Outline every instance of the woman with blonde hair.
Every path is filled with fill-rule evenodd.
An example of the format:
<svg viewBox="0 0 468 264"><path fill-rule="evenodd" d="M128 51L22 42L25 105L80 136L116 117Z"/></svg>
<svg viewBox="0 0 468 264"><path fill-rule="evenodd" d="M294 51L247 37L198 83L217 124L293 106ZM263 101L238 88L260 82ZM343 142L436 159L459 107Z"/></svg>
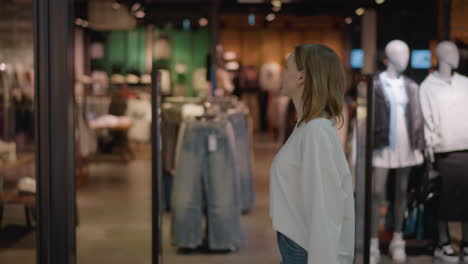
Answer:
<svg viewBox="0 0 468 264"><path fill-rule="evenodd" d="M333 50L322 44L305 44L296 47L289 57L283 75L281 94L291 97L298 115L298 122L293 132L275 157L271 169L270 212L273 222L273 227L277 232L277 238L283 264L353 264L355 235L354 202L352 179L339 137L336 130L342 122L342 110L344 98L345 80L344 70L339 58Z"/></svg>

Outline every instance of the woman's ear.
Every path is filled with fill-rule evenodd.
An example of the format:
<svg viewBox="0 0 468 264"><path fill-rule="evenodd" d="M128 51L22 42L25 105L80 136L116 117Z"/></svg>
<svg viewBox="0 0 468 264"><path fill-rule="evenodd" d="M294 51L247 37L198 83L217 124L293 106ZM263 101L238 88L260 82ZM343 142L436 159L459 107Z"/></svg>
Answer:
<svg viewBox="0 0 468 264"><path fill-rule="evenodd" d="M305 83L305 72L306 71L303 70L299 71L299 84L301 84L301 85Z"/></svg>

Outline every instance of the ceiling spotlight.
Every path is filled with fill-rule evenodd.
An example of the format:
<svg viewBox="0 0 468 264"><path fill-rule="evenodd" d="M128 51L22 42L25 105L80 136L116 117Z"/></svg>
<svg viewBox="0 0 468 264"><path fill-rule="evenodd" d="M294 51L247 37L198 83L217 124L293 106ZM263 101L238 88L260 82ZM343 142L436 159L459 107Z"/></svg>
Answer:
<svg viewBox="0 0 468 264"><path fill-rule="evenodd" d="M266 16L266 20L270 22L274 20L276 17L277 16L273 13L271 13Z"/></svg>
<svg viewBox="0 0 468 264"><path fill-rule="evenodd" d="M240 67L238 62L232 61L234 62L230 62L226 63L225 67L227 70L234 71L238 70L239 68Z"/></svg>
<svg viewBox="0 0 468 264"><path fill-rule="evenodd" d="M133 4L131 7L131 11L134 12L141 8L141 4L137 2L138 3Z"/></svg>
<svg viewBox="0 0 468 264"><path fill-rule="evenodd" d="M375 0L376 4L383 4L385 1L386 0Z"/></svg>
<svg viewBox="0 0 468 264"><path fill-rule="evenodd" d="M208 25L208 19L203 17L204 18L200 18L199 21L199 25L202 27L204 27Z"/></svg>
<svg viewBox="0 0 468 264"><path fill-rule="evenodd" d="M114 2L112 5L112 8L116 10L120 9L120 4L118 2Z"/></svg>
<svg viewBox="0 0 468 264"><path fill-rule="evenodd" d="M140 19L144 18L146 14L145 13L144 11L140 10L135 12L135 17L136 17Z"/></svg>
<svg viewBox="0 0 468 264"><path fill-rule="evenodd" d="M226 51L224 54L224 59L229 61L230 60L235 60L237 56L235 52L231 51Z"/></svg>
<svg viewBox="0 0 468 264"><path fill-rule="evenodd" d="M0 66L0 71L5 71L6 69L6 64L5 63L1 63Z"/></svg>
<svg viewBox="0 0 468 264"><path fill-rule="evenodd" d="M272 8L273 12L279 12L281 9L281 7L274 7Z"/></svg>
<svg viewBox="0 0 468 264"><path fill-rule="evenodd" d="M282 4L283 3L279 0L272 0L272 2L271 2L274 7L278 7L281 8Z"/></svg>
<svg viewBox="0 0 468 264"><path fill-rule="evenodd" d="M351 24L353 20L351 17L346 17L345 20L346 25L347 24Z"/></svg>
<svg viewBox="0 0 468 264"><path fill-rule="evenodd" d="M356 13L356 15L360 16L364 14L365 12L365 8L359 8L355 11Z"/></svg>

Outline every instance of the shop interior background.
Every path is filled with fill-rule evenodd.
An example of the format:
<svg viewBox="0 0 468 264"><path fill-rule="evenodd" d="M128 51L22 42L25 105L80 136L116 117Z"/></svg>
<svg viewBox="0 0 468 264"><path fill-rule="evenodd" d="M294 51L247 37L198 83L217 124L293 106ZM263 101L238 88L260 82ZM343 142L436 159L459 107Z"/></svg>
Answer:
<svg viewBox="0 0 468 264"><path fill-rule="evenodd" d="M436 67L435 47L443 39L453 40L460 51L459 73L468 76L468 2L464 0L403 1L399 0L290 0L276 1L254 0L193 1L185 0L76 0L74 6L74 87L63 87L75 91L76 172L66 177L76 177L77 217L77 263L151 263L151 232L153 228L162 228L162 263L278 263L279 257L274 232L271 228L269 213L269 166L276 152L292 131L296 119L289 99L279 96L280 74L288 55L296 45L303 43L323 43L336 51L346 68L349 81L346 94L345 125L339 132L356 181L357 243L357 255L362 257L365 207L363 181L364 175L358 157L363 157L363 149L356 145L356 121L359 117L359 87L373 75L385 69L384 48L391 40L400 39L409 45L412 56L405 74L420 84ZM33 0L0 0L0 263L36 263L36 203L34 118L36 91L34 85ZM235 216L240 220L245 243L234 249L212 250L208 242L191 251L173 244L171 198L179 195L171 192L178 183L184 192L190 188L174 179L188 160L178 160L177 146L192 135L181 125L183 120L197 118L207 120L233 109L231 117L238 148L236 167L243 168L242 184L243 212ZM151 123L160 118L162 148L161 188L162 226L152 226L151 209L152 145ZM413 241L407 251L414 264L432 262L429 237L408 231L407 237ZM151 83L156 75L160 91L160 117L152 116L152 96ZM454 243L461 243L461 230L454 224ZM382 228L381 236L387 241L391 226ZM207 143L207 150L221 149L222 145ZM203 222L203 239L208 237L207 223ZM384 257L381 263L391 263L390 257ZM211 141L206 134L203 140Z"/></svg>

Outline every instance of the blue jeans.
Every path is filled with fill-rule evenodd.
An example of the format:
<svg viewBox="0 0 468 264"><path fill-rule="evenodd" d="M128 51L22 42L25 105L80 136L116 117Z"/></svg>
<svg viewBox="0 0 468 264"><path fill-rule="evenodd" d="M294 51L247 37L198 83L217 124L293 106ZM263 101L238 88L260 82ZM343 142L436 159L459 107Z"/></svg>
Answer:
<svg viewBox="0 0 468 264"><path fill-rule="evenodd" d="M296 243L281 233L277 231L277 237L279 249L282 256L282 260L281 264L307 264L308 254L308 252Z"/></svg>
<svg viewBox="0 0 468 264"><path fill-rule="evenodd" d="M232 138L229 134L227 128L228 122L208 122L186 121L176 167L176 174L174 178L172 197L172 243L181 248L195 248L201 245L203 240L202 229L203 211L206 207L207 213L208 245L210 249L229 249L233 250L239 248L243 239L240 221L240 199L238 191L239 185L239 176L234 162Z"/></svg>
<svg viewBox="0 0 468 264"><path fill-rule="evenodd" d="M228 120L232 125L235 137L235 145L236 161L240 176L240 186L241 206L242 210L248 210L253 208L254 202L254 190L251 159L251 152L248 131L247 121L245 116L242 112L228 115Z"/></svg>

